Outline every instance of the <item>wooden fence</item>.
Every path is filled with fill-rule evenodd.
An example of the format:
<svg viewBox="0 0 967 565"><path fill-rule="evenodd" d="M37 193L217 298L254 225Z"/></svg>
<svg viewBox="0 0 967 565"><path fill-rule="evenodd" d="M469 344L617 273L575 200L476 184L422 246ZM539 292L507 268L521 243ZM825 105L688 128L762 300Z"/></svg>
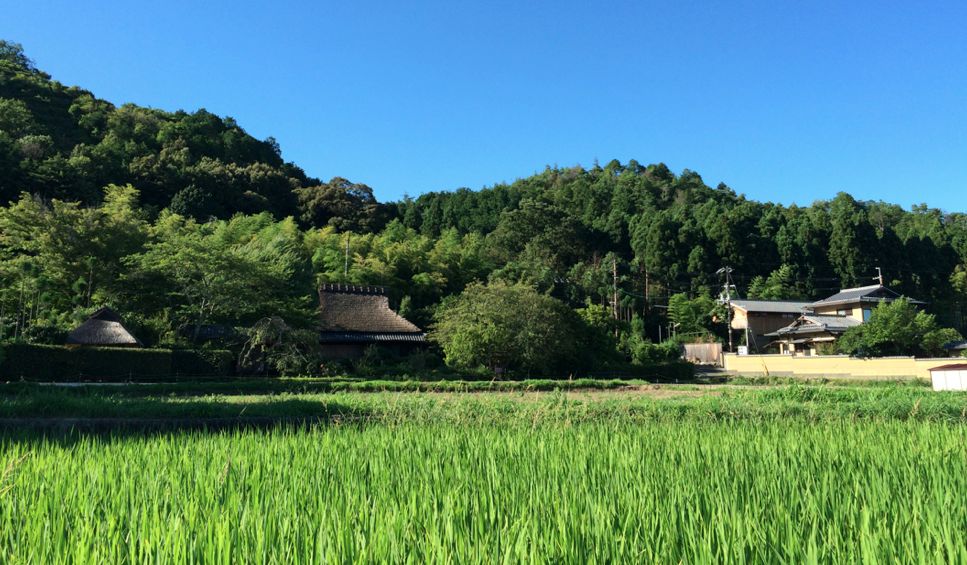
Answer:
<svg viewBox="0 0 967 565"><path fill-rule="evenodd" d="M695 343L693 344L683 344L682 357L685 360L705 364L722 365L722 343Z"/></svg>

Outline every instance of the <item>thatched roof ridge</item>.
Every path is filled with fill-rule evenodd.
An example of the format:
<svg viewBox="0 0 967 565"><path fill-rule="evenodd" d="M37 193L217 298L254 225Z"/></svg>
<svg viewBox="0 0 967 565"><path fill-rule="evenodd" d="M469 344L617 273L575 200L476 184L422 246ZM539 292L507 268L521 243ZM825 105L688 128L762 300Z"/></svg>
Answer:
<svg viewBox="0 0 967 565"><path fill-rule="evenodd" d="M122 319L118 313L109 307L102 307L90 315L89 319L117 322L122 322Z"/></svg>
<svg viewBox="0 0 967 565"><path fill-rule="evenodd" d="M319 287L320 305L319 309L320 323L319 329L324 332L360 332L376 334L409 333L422 333L422 330L389 308L385 287L341 285L326 284Z"/></svg>
<svg viewBox="0 0 967 565"><path fill-rule="evenodd" d="M320 284L319 291L322 292L354 293L363 294L387 295L388 291L387 287L371 285L348 285L328 283Z"/></svg>
<svg viewBox="0 0 967 565"><path fill-rule="evenodd" d="M68 334L65 345L116 346L134 346L143 347L142 343L123 325L121 318L113 309L105 307L97 311L86 321Z"/></svg>

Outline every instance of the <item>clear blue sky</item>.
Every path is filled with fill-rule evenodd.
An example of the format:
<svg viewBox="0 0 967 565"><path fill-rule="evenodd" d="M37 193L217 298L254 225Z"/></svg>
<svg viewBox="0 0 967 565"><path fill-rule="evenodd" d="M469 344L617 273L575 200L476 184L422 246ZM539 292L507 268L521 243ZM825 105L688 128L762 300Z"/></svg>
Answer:
<svg viewBox="0 0 967 565"><path fill-rule="evenodd" d="M593 159L666 163L672 170L694 169L711 187L723 182L752 199L804 204L845 191L862 200L880 199L907 207L922 202L951 211L967 212L967 4L961 0L925 2L871 1L641 2L398 2L196 1L141 2L34 1L6 3L0 23L0 38L21 43L39 67L65 84L76 84L118 105L128 102L169 110L202 108L233 117L256 138L276 137L284 157L324 180L337 175L370 185L380 200L462 187L476 188L527 176L549 165L592 165Z"/></svg>

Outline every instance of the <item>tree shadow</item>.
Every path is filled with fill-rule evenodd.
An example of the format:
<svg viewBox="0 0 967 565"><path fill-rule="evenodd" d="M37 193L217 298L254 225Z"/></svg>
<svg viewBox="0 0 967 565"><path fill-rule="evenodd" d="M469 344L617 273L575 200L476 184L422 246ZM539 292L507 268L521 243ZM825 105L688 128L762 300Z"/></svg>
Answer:
<svg viewBox="0 0 967 565"><path fill-rule="evenodd" d="M287 429L295 431L306 431L338 425L359 424L372 421L375 417L370 407L323 397L256 397L249 401L232 397L195 397L190 399L161 397L135 397L67 394L62 391L43 391L4 400L0 404L0 442L30 441L40 436L71 442L86 436L131 437L183 433L220 433L241 430L266 430Z"/></svg>

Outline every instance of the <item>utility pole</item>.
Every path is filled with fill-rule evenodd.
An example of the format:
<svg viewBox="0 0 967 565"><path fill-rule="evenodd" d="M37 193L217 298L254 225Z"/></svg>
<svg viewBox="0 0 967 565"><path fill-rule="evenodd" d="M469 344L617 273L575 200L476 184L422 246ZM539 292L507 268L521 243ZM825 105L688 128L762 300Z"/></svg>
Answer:
<svg viewBox="0 0 967 565"><path fill-rule="evenodd" d="M727 327L729 339L729 352L733 353L733 340L731 324L732 311L731 306L731 292L734 285L731 284L730 275L733 270L730 266L726 266L726 267L719 269L716 274L725 274L724 299L720 298L719 303L725 303L727 307Z"/></svg>
<svg viewBox="0 0 967 565"><path fill-rule="evenodd" d="M616 322L618 318L617 293L617 263L616 258L613 262L613 314ZM615 328L615 337L618 338L618 328L616 323Z"/></svg>
<svg viewBox="0 0 967 565"><path fill-rule="evenodd" d="M348 264L349 246L350 236L348 232L346 235L345 259L345 266L344 275L348 276Z"/></svg>
<svg viewBox="0 0 967 565"><path fill-rule="evenodd" d="M645 311L645 315L647 316L650 305L649 290L649 273L647 269L645 271L646 279L645 296L646 300Z"/></svg>

